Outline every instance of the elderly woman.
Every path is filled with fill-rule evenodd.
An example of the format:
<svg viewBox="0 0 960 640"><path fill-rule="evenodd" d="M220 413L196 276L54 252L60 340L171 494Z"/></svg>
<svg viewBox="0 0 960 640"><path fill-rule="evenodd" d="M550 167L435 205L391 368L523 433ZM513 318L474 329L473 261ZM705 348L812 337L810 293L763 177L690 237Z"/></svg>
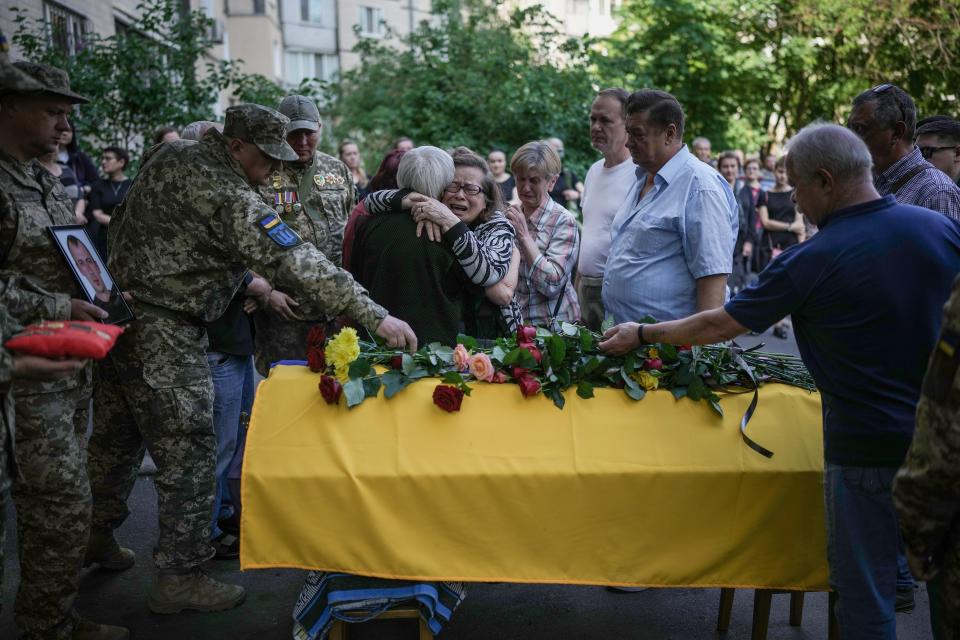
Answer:
<svg viewBox="0 0 960 640"><path fill-rule="evenodd" d="M514 245L514 230L501 212L502 203L500 190L484 158L464 147L460 147L451 152L455 170L453 181L443 187L433 198L424 193L382 192L367 197L367 205L373 213L396 212L402 208L409 209L417 222L426 225L428 236L443 243L455 256L472 285L464 295L463 316L464 332L475 337L489 339L513 334L522 322L519 306L514 300L514 291L518 280L520 256ZM408 184L398 175L401 185Z"/></svg>
<svg viewBox="0 0 960 640"><path fill-rule="evenodd" d="M454 346L461 317L462 296L468 281L452 253L442 246L417 233L417 224L411 217L403 215L370 215L358 218L349 269L357 280L382 304L398 313L404 313L422 345L433 342ZM429 193L440 193L454 178L453 161L446 152L435 147L423 146L406 152L400 161L397 176L398 185ZM372 212L367 196L367 210ZM398 195L404 191L387 192Z"/></svg>
<svg viewBox="0 0 960 640"><path fill-rule="evenodd" d="M550 194L561 170L561 161L552 147L546 141L535 141L526 144L516 151L511 160L511 169L516 180L520 207L512 205L507 209L506 216L514 228L521 257L520 274L516 295L525 321L536 326L548 326L559 320L575 322L580 319L579 303L574 288L572 274L577 261L579 248L579 232L574 215L551 199Z"/></svg>

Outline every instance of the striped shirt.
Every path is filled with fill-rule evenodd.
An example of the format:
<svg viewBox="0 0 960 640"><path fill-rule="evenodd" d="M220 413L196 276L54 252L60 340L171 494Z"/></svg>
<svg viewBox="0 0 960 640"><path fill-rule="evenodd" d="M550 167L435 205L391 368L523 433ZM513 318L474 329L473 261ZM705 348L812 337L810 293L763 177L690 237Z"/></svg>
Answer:
<svg viewBox="0 0 960 640"><path fill-rule="evenodd" d="M574 216L562 206L548 198L545 205L526 221L534 236L540 254L532 265L527 263L526 257L521 254L520 275L515 295L526 323L536 326L550 327L558 301L560 306L555 319L571 322L580 321L580 311L572 277L579 255L579 230Z"/></svg>
<svg viewBox="0 0 960 640"><path fill-rule="evenodd" d="M893 194L899 203L924 207L941 213L960 223L960 189L948 176L924 159L917 146L911 152L874 177L874 186L881 195ZM920 166L920 170L894 192L892 190L903 177Z"/></svg>

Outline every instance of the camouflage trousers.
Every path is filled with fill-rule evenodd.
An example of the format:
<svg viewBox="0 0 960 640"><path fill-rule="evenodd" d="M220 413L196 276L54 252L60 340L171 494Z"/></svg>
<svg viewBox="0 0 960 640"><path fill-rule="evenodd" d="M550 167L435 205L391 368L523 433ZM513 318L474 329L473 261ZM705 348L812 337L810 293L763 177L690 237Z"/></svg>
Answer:
<svg viewBox="0 0 960 640"><path fill-rule="evenodd" d="M928 582L927 586L930 600L931 622L934 640L960 640L960 540L951 539L939 573L933 580Z"/></svg>
<svg viewBox="0 0 960 640"><path fill-rule="evenodd" d="M13 417L13 401L11 393L3 393L0 397L0 434L0 611L2 611L3 597L2 599L3 587L5 537L6 503L6 497L9 490L13 472L12 463L13 452L12 447L13 443L11 438Z"/></svg>
<svg viewBox="0 0 960 640"><path fill-rule="evenodd" d="M78 587L78 577L88 541L91 506L90 488L85 464L84 441L88 420L89 388L75 388L52 392L29 394L29 385L20 385L16 391L16 457L18 474L12 485L13 500L17 513L18 549L21 567L21 581L14 609L16 624L24 640L66 640L71 638L78 616L74 608Z"/></svg>
<svg viewBox="0 0 960 640"><path fill-rule="evenodd" d="M266 377L272 364L281 360L306 360L306 336L315 325L320 324L326 328L328 336L336 330L335 323L325 319L302 321L287 321L270 309L256 311L251 317L255 328L255 366L260 375Z"/></svg>
<svg viewBox="0 0 960 640"><path fill-rule="evenodd" d="M213 426L213 386L205 354L207 344L205 328L143 315L128 327L109 357L98 363L96 378L94 429L89 446L89 465L93 501L92 532L109 534L129 516L127 504L146 447L157 466L155 485L158 497L159 537L154 559L158 569L176 571L196 566L215 555L209 541L214 496L216 443Z"/></svg>

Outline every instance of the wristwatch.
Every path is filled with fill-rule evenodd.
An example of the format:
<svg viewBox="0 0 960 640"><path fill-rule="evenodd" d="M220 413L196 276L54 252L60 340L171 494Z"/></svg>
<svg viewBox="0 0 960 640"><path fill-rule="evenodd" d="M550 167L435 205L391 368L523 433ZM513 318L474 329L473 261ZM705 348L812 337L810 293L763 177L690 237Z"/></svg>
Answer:
<svg viewBox="0 0 960 640"><path fill-rule="evenodd" d="M643 332L644 327L649 325L640 322L637 329L637 333L640 346L646 345L650 343L644 339Z"/></svg>

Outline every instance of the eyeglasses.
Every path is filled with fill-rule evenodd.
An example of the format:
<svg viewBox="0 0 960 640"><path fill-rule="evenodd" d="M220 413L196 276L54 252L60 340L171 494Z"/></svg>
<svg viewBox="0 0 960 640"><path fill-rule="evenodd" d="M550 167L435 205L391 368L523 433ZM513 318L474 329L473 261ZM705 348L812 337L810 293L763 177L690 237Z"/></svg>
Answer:
<svg viewBox="0 0 960 640"><path fill-rule="evenodd" d="M884 83L874 87L869 90L875 94L881 94L893 88L894 85L890 83Z"/></svg>
<svg viewBox="0 0 960 640"><path fill-rule="evenodd" d="M475 196L479 194L482 190L480 186L468 183L463 183L453 182L445 188L445 193L454 194L462 190L465 195Z"/></svg>
<svg viewBox="0 0 960 640"><path fill-rule="evenodd" d="M954 149L959 145L949 145L947 146L939 146L935 147L929 146L923 146L919 147L919 148L924 159L929 159L936 153L942 150Z"/></svg>

